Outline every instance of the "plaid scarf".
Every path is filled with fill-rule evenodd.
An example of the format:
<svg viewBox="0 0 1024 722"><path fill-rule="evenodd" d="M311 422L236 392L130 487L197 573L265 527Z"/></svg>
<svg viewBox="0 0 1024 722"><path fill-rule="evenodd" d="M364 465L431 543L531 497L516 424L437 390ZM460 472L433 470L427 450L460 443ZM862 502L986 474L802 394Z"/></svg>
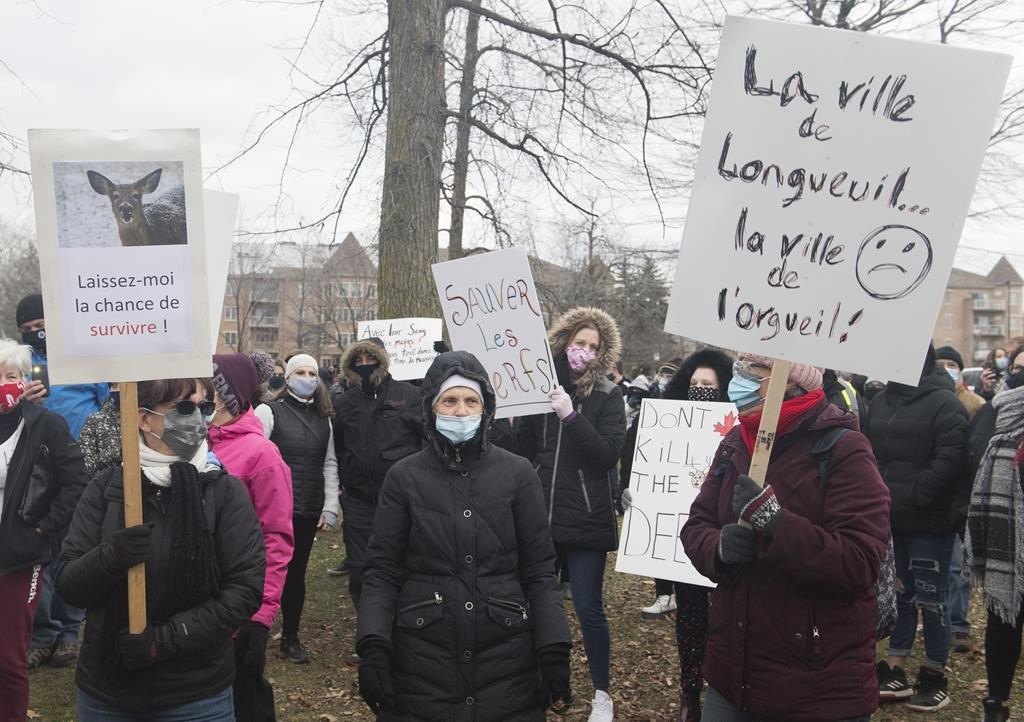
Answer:
<svg viewBox="0 0 1024 722"><path fill-rule="evenodd" d="M1019 467L1015 460L1024 432L1024 387L998 394L992 402L997 414L995 430L979 466L971 497L964 545L968 564L979 583L984 587L984 600L987 608L1009 625L1015 623L1024 593L1024 492L1021 487Z"/></svg>

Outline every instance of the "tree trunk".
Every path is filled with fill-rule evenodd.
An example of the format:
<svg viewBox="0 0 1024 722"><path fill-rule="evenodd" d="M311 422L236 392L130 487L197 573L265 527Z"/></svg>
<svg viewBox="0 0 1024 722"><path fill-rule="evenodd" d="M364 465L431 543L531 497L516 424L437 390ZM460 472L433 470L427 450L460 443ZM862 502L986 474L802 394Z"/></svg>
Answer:
<svg viewBox="0 0 1024 722"><path fill-rule="evenodd" d="M469 120L471 115L475 88L474 84L476 67L479 55L478 48L479 14L470 10L467 19L465 49L463 61L463 73L461 78L459 116L457 124L451 216L449 236L449 259L461 258L463 254L463 236L469 156L470 126ZM471 0L475 8L480 6L482 0Z"/></svg>
<svg viewBox="0 0 1024 722"><path fill-rule="evenodd" d="M429 265L436 261L440 196L440 176L443 146L444 114L444 28L445 0L391 0L388 4L390 52L388 113L380 229L379 308L381 318L440 315L440 309Z"/></svg>

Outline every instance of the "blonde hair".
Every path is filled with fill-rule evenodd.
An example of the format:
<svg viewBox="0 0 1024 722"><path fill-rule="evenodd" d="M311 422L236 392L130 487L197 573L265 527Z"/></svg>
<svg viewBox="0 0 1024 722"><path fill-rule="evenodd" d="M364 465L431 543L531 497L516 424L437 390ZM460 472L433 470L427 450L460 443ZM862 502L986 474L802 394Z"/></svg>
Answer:
<svg viewBox="0 0 1024 722"><path fill-rule="evenodd" d="M0 366L4 366L17 370L24 376L30 375L32 370L32 351L31 347L6 338L0 338Z"/></svg>

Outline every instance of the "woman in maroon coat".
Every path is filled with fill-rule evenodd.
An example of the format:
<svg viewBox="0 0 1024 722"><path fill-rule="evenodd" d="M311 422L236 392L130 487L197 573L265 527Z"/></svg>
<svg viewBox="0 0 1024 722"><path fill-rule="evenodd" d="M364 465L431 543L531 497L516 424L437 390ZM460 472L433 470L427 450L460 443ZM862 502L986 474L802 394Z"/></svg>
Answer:
<svg viewBox="0 0 1024 722"><path fill-rule="evenodd" d="M880 476L868 440L857 431L857 417L828 403L821 390L821 374L815 367L793 364L764 490L746 476L770 374L772 359L741 353L728 394L739 409L741 424L723 440L681 535L684 548L698 570L718 584L712 596L704 674L710 684L702 722L743 722L754 719L818 722L867 720L879 703L874 658L877 607L873 591L889 536L889 494ZM823 483L815 444L824 437L835 442L827 457L827 478ZM752 528L738 526L737 517L747 519ZM834 428L848 429L835 438Z"/></svg>

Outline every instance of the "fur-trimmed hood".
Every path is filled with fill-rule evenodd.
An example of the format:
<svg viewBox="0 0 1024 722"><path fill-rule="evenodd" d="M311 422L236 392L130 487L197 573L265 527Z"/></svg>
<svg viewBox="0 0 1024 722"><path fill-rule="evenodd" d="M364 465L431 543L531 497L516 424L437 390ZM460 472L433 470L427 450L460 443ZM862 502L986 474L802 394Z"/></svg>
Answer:
<svg viewBox="0 0 1024 722"><path fill-rule="evenodd" d="M548 333L551 354L556 367L567 367L565 352L575 333L581 326L592 325L597 328L601 341L600 347L595 359L576 382L576 393L579 398L587 398L595 387L607 374L621 355L621 339L617 324L613 318L603 310L592 307L578 307L567 312L557 319Z"/></svg>
<svg viewBox="0 0 1024 722"><path fill-rule="evenodd" d="M694 352L683 361L679 369L673 376L666 388L662 398L673 400L688 400L688 394L692 376L697 368L706 367L714 370L718 378L721 397L722 402L728 400L727 390L732 377L732 371L734 358L721 350L710 348L706 348Z"/></svg>
<svg viewBox="0 0 1024 722"><path fill-rule="evenodd" d="M362 379L354 370L354 362L357 355L364 354L371 356L379 362L380 366L370 378L370 385L379 386L386 378L389 372L389 356L386 350L375 341L363 340L351 344L346 350L341 362L341 366L345 376L351 384L358 387L362 385Z"/></svg>

